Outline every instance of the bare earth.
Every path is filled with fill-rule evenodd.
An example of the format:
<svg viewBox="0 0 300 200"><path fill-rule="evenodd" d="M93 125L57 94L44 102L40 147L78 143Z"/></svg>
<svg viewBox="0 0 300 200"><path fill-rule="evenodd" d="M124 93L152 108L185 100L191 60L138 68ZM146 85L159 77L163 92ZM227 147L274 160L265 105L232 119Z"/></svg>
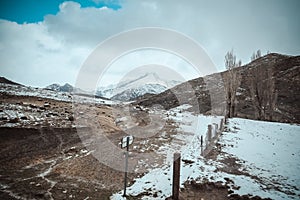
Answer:
<svg viewBox="0 0 300 200"><path fill-rule="evenodd" d="M90 134L92 128L86 127L74 128L74 119L72 107L72 103L32 97L1 95L0 113L9 110L20 111L23 115L12 119L4 116L0 120L0 191L0 199L103 199L108 199L115 192L122 190L124 176L123 172L113 169L99 162L93 155L91 149L87 149L78 134L78 130L83 134ZM121 138L127 134L118 128L127 125L117 119L119 112L109 105L97 105L85 104L81 108L85 112L83 116L74 116L84 118L90 116L94 117L90 121L99 121L99 125L104 131L106 137L117 146ZM228 186L217 182L208 181L201 184L191 181L185 183L185 188L181 190L181 199L200 199L262 199L257 197L232 195ZM162 135L156 135L148 139L147 143L141 140L135 141L136 147L132 152L130 158L132 162L136 159L134 153L143 152L154 152L158 148L162 141L157 139ZM135 124L142 127L149 123L149 116L147 111L135 110L130 114ZM176 124L168 120L162 129L170 135L176 134ZM239 168L234 160L226 160L228 168L219 170L229 170L233 173L240 173ZM162 161L159 156L145 168L159 167ZM129 173L129 186L133 183L135 178L140 177L144 173ZM215 149L206 157L213 160L221 149ZM138 197L128 197L128 199L141 199ZM139 169L141 164L134 166ZM231 180L226 180L229 185ZM167 138L162 142L168 142Z"/></svg>

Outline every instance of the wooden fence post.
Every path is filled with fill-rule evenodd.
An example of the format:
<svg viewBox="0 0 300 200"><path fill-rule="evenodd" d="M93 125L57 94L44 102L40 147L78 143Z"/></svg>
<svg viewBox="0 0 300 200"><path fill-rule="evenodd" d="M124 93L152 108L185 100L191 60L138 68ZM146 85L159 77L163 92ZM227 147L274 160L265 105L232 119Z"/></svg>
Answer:
<svg viewBox="0 0 300 200"><path fill-rule="evenodd" d="M214 130L214 137L216 137L218 133L218 124L216 123L214 123L214 127L215 125Z"/></svg>
<svg viewBox="0 0 300 200"><path fill-rule="evenodd" d="M201 134L200 141L200 146L203 147L203 136Z"/></svg>
<svg viewBox="0 0 300 200"><path fill-rule="evenodd" d="M222 118L220 122L220 130L222 133L224 124L224 119Z"/></svg>
<svg viewBox="0 0 300 200"><path fill-rule="evenodd" d="M208 125L208 133L207 137L210 144L212 137L212 125Z"/></svg>
<svg viewBox="0 0 300 200"><path fill-rule="evenodd" d="M125 168L124 183L124 190L123 197L126 197L126 193L127 181L127 177L128 165L128 161L129 145L129 139L131 138L127 137L126 140L126 152L125 157L126 155L125 160Z"/></svg>
<svg viewBox="0 0 300 200"><path fill-rule="evenodd" d="M174 153L173 168L173 176L172 199L175 200L179 200L179 196L180 180L180 168L181 154L179 153Z"/></svg>

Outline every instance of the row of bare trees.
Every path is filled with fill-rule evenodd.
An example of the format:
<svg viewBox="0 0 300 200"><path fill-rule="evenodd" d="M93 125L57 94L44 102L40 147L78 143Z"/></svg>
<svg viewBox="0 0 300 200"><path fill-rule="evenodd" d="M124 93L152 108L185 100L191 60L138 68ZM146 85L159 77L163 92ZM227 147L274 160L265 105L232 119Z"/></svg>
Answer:
<svg viewBox="0 0 300 200"><path fill-rule="evenodd" d="M261 57L262 55L261 54L261 50L257 50L255 53L254 51L251 57L251 61L253 61Z"/></svg>
<svg viewBox="0 0 300 200"><path fill-rule="evenodd" d="M252 106L254 107L255 115L255 119L266 120L272 120L276 106L277 97L277 93L275 89L275 79L273 73L273 69L268 67L260 66L255 66L247 71L247 83L251 100L252 100ZM224 79L226 94L226 99L227 111L226 115L230 118L236 116L237 94L239 88L241 84L242 78L241 69L239 68L242 64L241 60L237 61L236 54L235 56L233 50L230 51L225 54L225 66L228 72L224 74ZM259 50L252 54L251 61L255 60L261 57L261 51Z"/></svg>
<svg viewBox="0 0 300 200"><path fill-rule="evenodd" d="M241 81L241 75L237 68L241 66L242 64L241 60L237 61L235 56L233 52L233 50L230 50L225 56L225 66L228 71L227 76L225 79L226 98L227 112L227 117L230 118L235 116L236 98L237 91L240 85Z"/></svg>

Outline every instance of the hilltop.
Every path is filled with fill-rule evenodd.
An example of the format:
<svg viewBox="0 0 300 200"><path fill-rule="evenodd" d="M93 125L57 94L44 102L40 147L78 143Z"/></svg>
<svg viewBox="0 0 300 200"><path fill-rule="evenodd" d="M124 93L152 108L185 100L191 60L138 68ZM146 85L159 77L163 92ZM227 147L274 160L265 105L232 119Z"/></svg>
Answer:
<svg viewBox="0 0 300 200"><path fill-rule="evenodd" d="M14 82L4 77L0 77L0 83L8 84L15 85L21 85L21 84Z"/></svg>

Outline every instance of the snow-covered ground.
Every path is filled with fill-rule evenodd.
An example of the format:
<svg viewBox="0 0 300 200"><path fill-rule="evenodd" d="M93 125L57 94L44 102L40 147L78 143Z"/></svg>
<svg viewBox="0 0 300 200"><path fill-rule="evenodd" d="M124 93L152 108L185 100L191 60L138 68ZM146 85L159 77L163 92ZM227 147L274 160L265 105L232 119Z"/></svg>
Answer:
<svg viewBox="0 0 300 200"><path fill-rule="evenodd" d="M171 195L172 185L172 161L173 153L177 151L181 152L182 160L189 160L193 162L187 164L182 161L181 168L181 175L180 179L182 188L184 182L188 180L196 180L196 182L201 182L207 180L214 182L221 181L225 184L225 177L233 181L231 188L235 194L259 196L263 198L282 199L299 199L300 195L300 146L298 143L300 140L300 126L287 124L266 122L235 118L230 120L226 131L221 136L218 143L222 146L222 150L215 160L208 160L202 157L200 143L199 139L201 135L205 136L208 124L219 123L221 117L203 116L204 115L195 116L184 110L187 107L179 107L168 112L168 116L177 122L179 126L176 138L178 142L163 145L159 148L158 153L164 155L166 159L162 167L151 170L142 177L136 179L134 184L127 188L127 194L134 196L141 195L143 199L163 199ZM240 168L238 173L229 172L225 170L220 170L226 165L223 161L227 158L233 158ZM111 196L111 200L116 200L127 199L122 196L123 190Z"/></svg>
<svg viewBox="0 0 300 200"><path fill-rule="evenodd" d="M114 104L114 102L112 101L96 98L86 96L76 95L71 93L54 91L47 89L30 87L18 85L15 85L0 83L0 93L4 94L20 96L29 96L42 98L51 99L59 101L71 102L88 103L110 104Z"/></svg>
<svg viewBox="0 0 300 200"><path fill-rule="evenodd" d="M230 119L225 131L220 137L218 143L222 147L216 159L211 160L203 158L202 153L204 148L200 147L201 134L206 142L207 140L207 128L208 124L220 124L221 117L207 116L202 115L196 116L186 110L190 106L184 105L173 109L164 114L178 125L177 134L173 135L172 142L164 143L162 139L161 145L156 152L165 158L163 165L158 164L159 167L151 170L142 177L136 179L134 184L130 186L127 190L128 195L136 196L144 193L143 199L162 199L171 195L172 185L172 164L174 152L181 152L182 160L192 161L188 163L182 162L181 169L181 187L188 180L196 180L196 182L201 182L206 179L213 182L220 181L225 183L224 178L228 178L233 181L231 189L237 194L243 195L246 194L256 195L264 198L281 199L300 199L300 145L298 144L300 140L300 126L296 125L249 120L236 118ZM39 125L46 118L53 118L60 113L50 112L36 112L41 107L33 107L27 103L17 104L7 104L3 103L0 114L0 118L6 118L4 126L16 126L16 122L9 123L9 119L22 118L22 126L29 124L32 120ZM19 96L31 96L69 102L74 102L73 96L69 93L65 93L36 88L4 84L0 84L0 93ZM114 102L104 100L80 96L76 101L88 103L113 104ZM239 168L238 173L223 169L227 167L225 161L230 158L234 160ZM123 190L111 196L111 200L126 199L122 197ZM69 114L65 113L62 117L69 122Z"/></svg>
<svg viewBox="0 0 300 200"><path fill-rule="evenodd" d="M20 100L16 102L5 102L5 101L0 104L0 127L30 127L43 124L44 126L51 125L59 125L59 127L70 127L71 123L70 118L73 114L71 108L72 103L74 103L73 105L77 106L77 104L89 105L93 104L98 105L103 104L108 105L112 105L117 102L98 98L94 98L91 96L84 96L76 95L71 93L63 92L59 92L46 89L29 87L23 86L0 83L0 94L5 96L6 95L11 95L12 97L16 97L20 96L25 97L36 97L36 101L39 103L34 103L33 99L29 104L26 99ZM54 100L60 102L66 102L71 105L64 108L60 106L55 106L57 109L51 108L49 100Z"/></svg>
<svg viewBox="0 0 300 200"><path fill-rule="evenodd" d="M126 190L128 195L136 196L147 191L148 194L141 199L161 200L171 195L172 187L172 172L173 154L176 152L181 152L181 158L184 160L190 160L194 162L193 164L182 164L181 169L181 181L182 185L186 180L193 178L196 179L202 173L200 169L205 165L201 155L200 139L202 134L205 139L207 131L207 126L210 124L217 123L219 124L222 117L206 116L203 115L195 116L189 112L184 111L190 107L185 105L172 109L166 113L168 117L180 125L178 129L178 133L173 139L171 143L167 143L163 145L158 149L157 153L165 157L164 165L159 168L151 170L141 178L136 179L134 184ZM111 198L112 200L125 199L127 198L122 197L123 191L118 192L120 193L114 194ZM207 166L212 171L215 169L211 166Z"/></svg>
<svg viewBox="0 0 300 200"><path fill-rule="evenodd" d="M227 153L219 156L220 160L224 156L228 156L235 157L242 161L244 170L254 177L258 177L258 179L252 179L253 184L247 185L241 185L241 189L235 192L239 194L248 193L265 197L269 197L273 199L299 199L300 195L300 147L299 143L300 139L300 126L280 123L275 123L242 119L231 119L229 125L229 129L236 133L229 132L224 134L221 140L221 143L226 145L223 150Z"/></svg>

